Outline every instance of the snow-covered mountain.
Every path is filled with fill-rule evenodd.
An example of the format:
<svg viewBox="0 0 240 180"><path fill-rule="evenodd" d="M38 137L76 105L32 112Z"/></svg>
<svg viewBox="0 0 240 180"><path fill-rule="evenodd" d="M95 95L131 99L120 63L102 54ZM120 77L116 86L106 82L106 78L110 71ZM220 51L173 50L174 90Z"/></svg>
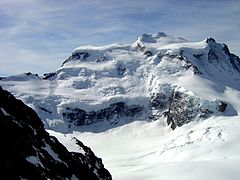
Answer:
<svg viewBox="0 0 240 180"><path fill-rule="evenodd" d="M72 151L77 151L76 147L69 142L70 137L77 137L87 144L102 157L107 167L116 179L157 179L161 177L165 179L187 179L192 178L199 179L227 177L231 170L235 178L240 176L234 168L230 169L218 163L229 163L230 167L240 162L238 154L240 147L236 145L239 134L235 129L239 127L240 99L240 59L229 51L227 45L218 43L212 37L199 42L190 42L182 38L162 33L144 34L133 43L128 45L116 44L101 46L82 46L74 50L69 58L65 60L60 68L56 72L48 73L41 77L32 73L28 73L9 77L1 78L0 85L11 92L35 110L44 122L45 127ZM209 169L201 170L206 164L205 160L210 162ZM219 176L214 173L223 169ZM170 169L176 169L176 174L172 173ZM196 173L186 172L189 168ZM61 133L65 133L64 137Z"/></svg>
<svg viewBox="0 0 240 180"><path fill-rule="evenodd" d="M230 53L227 46L223 44L216 43L214 39L210 38L200 42L193 43L181 38L161 33L150 35L144 34L135 42L130 45L115 44L101 47L91 46L87 46L76 48L71 55L56 72L46 74L41 79L37 74L28 73L20 75L3 78L0 84L13 93L36 111L43 121L45 122L46 128L66 132L72 125L76 126L92 124L101 121L109 122L111 124L122 124L137 120L150 120L165 116L167 122L173 129L195 119L205 119L213 115L219 116L236 115L237 111L236 109L226 96L226 87L235 90L240 90L240 59L236 56Z"/></svg>
<svg viewBox="0 0 240 180"><path fill-rule="evenodd" d="M103 166L101 159L96 157L89 147L85 146L83 143L76 139L72 139L73 144L76 143L81 153L68 152L66 148L54 137L49 135L45 130L41 121L35 112L21 101L14 98L14 96L0 87L0 137L1 143L0 156L1 178L8 179L84 179L107 180L112 180L111 176L107 170Z"/></svg>

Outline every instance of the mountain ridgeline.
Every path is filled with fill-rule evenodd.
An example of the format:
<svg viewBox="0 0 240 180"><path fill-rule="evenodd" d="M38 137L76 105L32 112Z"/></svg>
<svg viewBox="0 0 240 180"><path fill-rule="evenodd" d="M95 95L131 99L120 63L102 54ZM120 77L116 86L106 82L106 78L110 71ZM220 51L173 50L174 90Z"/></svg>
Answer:
<svg viewBox="0 0 240 180"><path fill-rule="evenodd" d="M0 147L1 177L8 179L83 179L110 180L112 179L110 174L104 167L100 158L97 158L91 150L77 139L73 139L73 144L75 141L82 153L70 152L54 137L49 135L45 130L42 122L35 112L21 101L14 98L14 96L0 87L0 137L2 146Z"/></svg>
<svg viewBox="0 0 240 180"><path fill-rule="evenodd" d="M58 131L67 132L73 127L94 124L101 122L106 122L113 125L117 125L126 123L137 120L144 120L151 121L165 116L166 125L170 125L172 129L178 127L195 120L207 119L211 116L232 116L236 115L236 111L232 105L222 96L218 96L212 92L223 92L225 88L230 88L240 90L240 61L239 57L231 53L226 45L218 43L212 38L207 39L199 42L190 42L182 38L162 33L153 34L144 34L138 38L135 42L129 45L124 45L120 43L98 47L94 46L82 46L74 50L69 58L64 61L62 65L56 72L46 73L43 77L30 73L2 78L0 84L21 99L35 110L44 122L45 127Z"/></svg>

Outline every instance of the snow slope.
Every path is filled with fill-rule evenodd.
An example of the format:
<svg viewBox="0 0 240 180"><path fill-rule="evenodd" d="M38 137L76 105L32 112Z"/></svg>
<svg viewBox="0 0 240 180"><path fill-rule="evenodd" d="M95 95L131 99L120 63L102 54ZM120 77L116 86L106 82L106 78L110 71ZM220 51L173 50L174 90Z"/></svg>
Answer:
<svg viewBox="0 0 240 180"><path fill-rule="evenodd" d="M221 118L223 117L214 117L201 122L192 122L173 131L163 123L162 119L152 122L136 121L132 123L106 131L99 133L93 133L94 128L90 126L80 128L80 131L75 131L66 135L49 130L48 132L56 137L71 151L78 151L76 146L70 143L71 137L76 137L92 148L97 155L103 157L103 162L112 175L114 180L119 180L126 179L133 180L137 179L146 180L152 179L156 180L163 179L176 179L180 180L189 179L194 179L199 180L204 179L209 180L213 179L234 180L240 178L240 174L238 165L240 161L240 146L238 142L240 134L239 130L240 126L240 119L235 117Z"/></svg>
<svg viewBox="0 0 240 180"><path fill-rule="evenodd" d="M103 157L103 162L110 171L114 179L240 179L240 174L237 168L240 161L238 141L239 135L238 129L240 117L240 59L229 51L226 45L218 43L213 39L209 38L199 42L190 42L184 39L163 33L150 34L143 34L133 44L125 45L119 43L100 47L92 46L83 46L75 49L70 56L56 72L46 74L42 78L30 73L0 79L0 84L35 110L41 118L49 132L57 137L70 151L77 151L76 147L70 141L71 137L76 137L92 148L97 155Z"/></svg>

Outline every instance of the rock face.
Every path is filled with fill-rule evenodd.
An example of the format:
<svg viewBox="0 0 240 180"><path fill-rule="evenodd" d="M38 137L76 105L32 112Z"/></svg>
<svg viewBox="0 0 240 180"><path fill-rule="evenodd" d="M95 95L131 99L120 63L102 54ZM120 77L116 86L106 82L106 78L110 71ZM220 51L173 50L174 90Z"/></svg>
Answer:
<svg viewBox="0 0 240 180"><path fill-rule="evenodd" d="M231 65L232 63L233 68L237 70L239 73L240 71L240 58L237 56L231 53L230 52L226 44L223 44L224 48L223 46L223 50L225 53L229 58Z"/></svg>
<svg viewBox="0 0 240 180"><path fill-rule="evenodd" d="M73 108L66 107L66 110L62 113L63 117L63 118L77 126L86 125L87 125L101 121L105 121L104 120L108 121L112 124L116 124L122 119L133 119L141 116L144 112L144 107L139 105L133 105L129 106L127 105L123 102L117 102L119 103L114 103L112 104L107 108L96 111L87 112L81 109L77 108L71 109Z"/></svg>
<svg viewBox="0 0 240 180"><path fill-rule="evenodd" d="M226 110L227 103L223 102L219 100L214 101L210 101L204 100L195 96L191 95L191 92L184 90L180 90L172 85L165 84L160 89L159 93L153 93L151 97L151 104L153 117L158 118L158 116L164 115L167 119L167 124L170 125L172 129L174 129L190 122L196 119L205 119L213 115L217 115Z"/></svg>
<svg viewBox="0 0 240 180"><path fill-rule="evenodd" d="M96 157L93 152L79 141L75 140L79 147L84 152L82 153L68 152L66 148L54 137L50 136L44 129L44 127L41 121L35 112L21 101L14 98L14 96L0 87L0 136L1 144L0 153L1 175L7 179L93 179L112 180L111 176L107 170L103 166L101 159Z"/></svg>

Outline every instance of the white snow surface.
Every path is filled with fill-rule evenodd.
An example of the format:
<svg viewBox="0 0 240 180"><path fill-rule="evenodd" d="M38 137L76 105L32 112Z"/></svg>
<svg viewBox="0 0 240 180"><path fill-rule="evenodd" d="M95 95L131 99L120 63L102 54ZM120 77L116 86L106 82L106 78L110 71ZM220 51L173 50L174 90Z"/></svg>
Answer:
<svg viewBox="0 0 240 180"><path fill-rule="evenodd" d="M105 166L110 172L115 180L143 180L176 179L180 180L191 179L197 180L206 179L226 179L231 180L240 179L240 173L238 165L240 161L240 146L239 142L240 134L240 78L239 73L231 67L226 56L222 51L223 45L218 43L214 44L220 58L219 62L208 63L207 58L210 48L206 41L190 42L185 39L161 33L151 35L143 34L137 41L130 45L116 44L98 47L94 46L84 46L74 49L73 55L79 53L79 59L71 59L65 62L50 79L44 80L33 74L24 74L1 79L0 85L20 99L35 110L43 121L48 132L56 137L71 151L81 152L71 139L75 137L82 141L85 145L90 146L97 156L101 157ZM218 116L214 116L203 121L196 121L172 130L166 124L166 119L162 117L155 121L146 120L145 116L139 117L136 121L113 125L103 122L86 126L69 128L68 123L63 120L62 113L66 107L77 107L86 111L97 110L108 107L112 103L122 101L129 105L134 104L145 105L149 103L149 94L156 92L168 92L168 87L174 87L180 91L204 100L213 101L218 99L228 103L227 111ZM171 56L182 53L203 74L195 74L192 68L185 69L185 62ZM151 51L153 56L146 56L145 51ZM37 160L31 157L29 161L39 164Z"/></svg>
<svg viewBox="0 0 240 180"><path fill-rule="evenodd" d="M39 166L43 168L44 168L44 167L40 160L38 156L28 156L26 159L27 161L35 165L35 166Z"/></svg>
<svg viewBox="0 0 240 180"><path fill-rule="evenodd" d="M82 141L85 145L90 146L97 156L101 157L105 166L111 173L114 180L154 180L165 179L163 180L174 179L183 180L187 179L202 180L223 179L234 180L240 178L240 173L238 165L240 162L240 146L239 142L240 132L240 121L239 117L230 117L226 118L220 117L214 117L201 122L193 122L176 129L172 130L164 124L162 119L151 122L138 121L115 128L99 133L93 133L93 126L83 127L76 131L66 134L59 133L48 129L49 134L56 136L69 150L78 152L77 146L72 143L69 143L72 137L75 137Z"/></svg>
<svg viewBox="0 0 240 180"><path fill-rule="evenodd" d="M6 116L10 116L10 114L9 114L4 110L6 109L0 108L1 112Z"/></svg>
<svg viewBox="0 0 240 180"><path fill-rule="evenodd" d="M47 151L50 156L57 161L61 163L65 163L59 158L58 154L55 153L49 145L45 143L45 147L43 149Z"/></svg>

